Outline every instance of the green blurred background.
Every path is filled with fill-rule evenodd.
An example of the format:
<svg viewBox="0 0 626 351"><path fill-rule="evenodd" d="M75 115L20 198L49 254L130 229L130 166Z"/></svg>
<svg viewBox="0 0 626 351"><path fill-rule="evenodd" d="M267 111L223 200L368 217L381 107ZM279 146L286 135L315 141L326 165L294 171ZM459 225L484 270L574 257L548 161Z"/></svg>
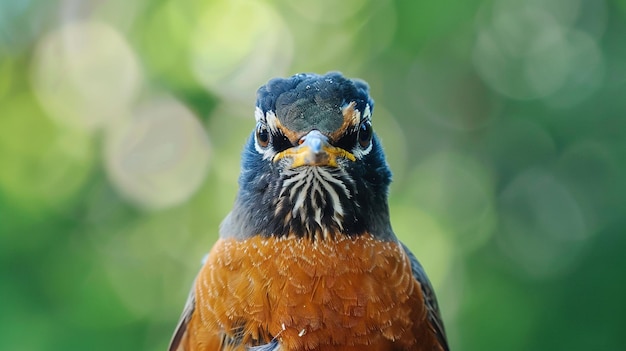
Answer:
<svg viewBox="0 0 626 351"><path fill-rule="evenodd" d="M307 1L117 0L0 0L0 350L165 350L201 258L216 240L218 225L230 208L236 193L240 150L253 125L255 90L271 77L334 70L369 81L375 101L374 127L382 138L394 176L390 203L395 231L421 259L438 293L453 350L625 350L626 312L626 206L626 1L580 0Z"/></svg>

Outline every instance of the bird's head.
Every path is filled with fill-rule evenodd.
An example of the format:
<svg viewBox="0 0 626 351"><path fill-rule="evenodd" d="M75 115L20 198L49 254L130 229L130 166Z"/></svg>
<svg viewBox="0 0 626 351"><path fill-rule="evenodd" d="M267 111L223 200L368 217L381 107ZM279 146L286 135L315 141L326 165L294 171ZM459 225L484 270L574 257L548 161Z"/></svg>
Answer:
<svg viewBox="0 0 626 351"><path fill-rule="evenodd" d="M243 238L259 235L268 236L290 236L318 238L329 238L339 235L354 236L367 233L383 238L393 237L389 222L387 199L387 192L391 177L380 143L373 129L372 119L373 105L367 84L363 81L348 79L334 72L325 75L298 74L286 79L281 78L273 79L259 89L255 113L256 126L242 154L242 169L239 181L240 190L233 210L222 224L221 235Z"/></svg>

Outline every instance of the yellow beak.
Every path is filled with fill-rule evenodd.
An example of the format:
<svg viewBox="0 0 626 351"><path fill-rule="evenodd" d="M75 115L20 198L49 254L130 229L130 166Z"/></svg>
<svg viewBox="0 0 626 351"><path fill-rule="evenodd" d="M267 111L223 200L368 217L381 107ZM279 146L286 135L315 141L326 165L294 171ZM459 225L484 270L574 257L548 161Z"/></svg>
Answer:
<svg viewBox="0 0 626 351"><path fill-rule="evenodd" d="M273 163L285 158L291 158L293 161L290 168L295 168L303 166L323 166L338 167L337 158L344 158L352 161L356 160L355 156L351 153L343 149L329 145L327 137L317 130L313 130L300 139L300 145L288 149L276 154L273 158Z"/></svg>

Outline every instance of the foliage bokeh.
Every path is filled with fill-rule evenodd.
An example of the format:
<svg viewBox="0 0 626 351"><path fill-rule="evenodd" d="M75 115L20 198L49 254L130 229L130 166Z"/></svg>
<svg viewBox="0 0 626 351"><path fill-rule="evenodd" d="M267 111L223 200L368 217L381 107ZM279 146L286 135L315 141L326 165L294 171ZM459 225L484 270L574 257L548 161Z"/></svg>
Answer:
<svg viewBox="0 0 626 351"><path fill-rule="evenodd" d="M216 239L219 223L229 210L236 192L240 150L253 125L253 107L256 88L274 76L335 70L369 81L375 102L374 125L383 141L394 176L390 204L394 229L419 257L437 289L453 350L617 350L626 348L622 332L626 326L625 237L626 219L626 2L597 0L461 0L427 1L394 0L297 1L159 0L155 1L1 0L0 11L0 350L164 350L200 261Z"/></svg>

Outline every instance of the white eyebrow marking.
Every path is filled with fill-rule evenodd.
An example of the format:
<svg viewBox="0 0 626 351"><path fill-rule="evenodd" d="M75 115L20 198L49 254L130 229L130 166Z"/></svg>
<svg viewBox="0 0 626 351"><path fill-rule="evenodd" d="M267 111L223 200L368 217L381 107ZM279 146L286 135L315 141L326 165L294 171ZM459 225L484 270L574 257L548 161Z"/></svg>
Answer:
<svg viewBox="0 0 626 351"><path fill-rule="evenodd" d="M371 109L369 104L366 104L366 107L363 113L363 119L370 118L371 116Z"/></svg>
<svg viewBox="0 0 626 351"><path fill-rule="evenodd" d="M279 122L277 117L274 112L270 110L266 113L265 118L266 116L266 121L268 128L274 132L278 131L278 124Z"/></svg>
<svg viewBox="0 0 626 351"><path fill-rule="evenodd" d="M260 107L256 106L254 114L255 118L255 119L257 123L262 121L264 116L262 109Z"/></svg>

